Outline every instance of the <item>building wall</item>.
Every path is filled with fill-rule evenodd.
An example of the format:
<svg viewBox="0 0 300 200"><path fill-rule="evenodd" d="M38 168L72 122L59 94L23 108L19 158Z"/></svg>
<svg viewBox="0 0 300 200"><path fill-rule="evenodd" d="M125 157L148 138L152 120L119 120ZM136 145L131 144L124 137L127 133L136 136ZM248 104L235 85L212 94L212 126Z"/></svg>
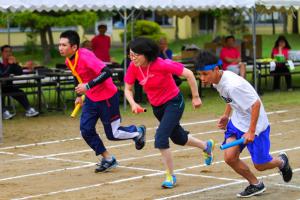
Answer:
<svg viewBox="0 0 300 200"><path fill-rule="evenodd" d="M10 35L10 45L13 46L23 46L27 40L27 37L25 32L11 32ZM7 32L1 32L0 35L0 46L4 45L9 43L8 34ZM53 32L53 35L54 43L57 44L59 40L59 36L61 32ZM40 44L40 36L41 35L37 34L37 44Z"/></svg>
<svg viewBox="0 0 300 200"><path fill-rule="evenodd" d="M197 16L192 18L188 16L182 18L178 18L178 35L180 39L186 39L199 34L199 17ZM13 46L23 46L27 40L25 32L10 32L10 44ZM175 16L172 22L174 22L173 26L164 27L164 26L161 27L163 32L167 35L168 39L171 41L175 39ZM262 25L258 24L256 28L257 34L272 34L272 24ZM114 29L111 38L113 43L121 43L120 34L124 29ZM224 22L219 20L217 23L217 35L227 35L228 33L224 28L225 25ZM78 32L81 38L81 42L87 39L91 40L95 36L91 34L84 34L84 30L80 27L77 28ZM8 37L7 32L0 32L0 45L8 44ZM288 33L292 33L292 17L293 17L290 13L288 16ZM283 28L282 24L276 24L275 26L276 34L283 33ZM59 36L61 32L57 31L53 31L53 35L54 41L57 44L59 40ZM298 19L299 17L298 25L300 28L300 12L298 12ZM249 25L249 33L253 32L252 31L252 27L253 26ZM40 38L37 34L37 43L40 44Z"/></svg>
<svg viewBox="0 0 300 200"><path fill-rule="evenodd" d="M182 18L178 18L178 36L180 39L184 39L192 37L192 21L190 17L186 16Z"/></svg>

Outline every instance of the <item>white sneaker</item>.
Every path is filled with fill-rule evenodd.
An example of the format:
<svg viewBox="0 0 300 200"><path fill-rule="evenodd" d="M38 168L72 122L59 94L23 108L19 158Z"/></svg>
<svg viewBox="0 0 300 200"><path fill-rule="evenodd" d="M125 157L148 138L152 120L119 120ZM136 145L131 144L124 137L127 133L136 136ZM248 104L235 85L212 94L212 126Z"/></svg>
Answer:
<svg viewBox="0 0 300 200"><path fill-rule="evenodd" d="M2 117L5 121L6 120L12 119L15 115L15 113L13 114L11 113L7 110L6 110L2 113Z"/></svg>
<svg viewBox="0 0 300 200"><path fill-rule="evenodd" d="M31 107L32 108L30 108L25 112L25 116L28 117L33 117L39 115L39 112L35 110L35 109Z"/></svg>

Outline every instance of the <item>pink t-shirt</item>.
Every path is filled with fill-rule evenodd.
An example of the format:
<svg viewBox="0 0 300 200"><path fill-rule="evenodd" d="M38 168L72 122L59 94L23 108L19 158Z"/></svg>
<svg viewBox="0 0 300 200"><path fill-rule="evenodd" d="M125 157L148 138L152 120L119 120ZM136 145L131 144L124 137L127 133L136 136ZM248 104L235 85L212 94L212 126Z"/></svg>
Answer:
<svg viewBox="0 0 300 200"><path fill-rule="evenodd" d="M220 54L220 58L222 61L222 66L223 70L227 70L227 67L230 65L236 65L239 64L235 62L231 63L226 61L225 59L226 57L229 58L240 58L240 53L237 48L233 48L223 47L221 50Z"/></svg>
<svg viewBox="0 0 300 200"><path fill-rule="evenodd" d="M78 63L75 69L81 79L82 79L83 83L87 83L97 77L101 72L101 71L105 66L105 64L100 60L96 57L94 53L84 48L80 48L78 51ZM108 78L103 82L102 83L97 85L90 89L86 92L86 96L93 101L100 101L108 99L114 95L117 91L117 87L113 84L112 78ZM74 64L75 60L74 58L71 62ZM70 68L67 61L66 60L66 65Z"/></svg>
<svg viewBox="0 0 300 200"><path fill-rule="evenodd" d="M175 97L179 93L179 89L176 84L172 76L174 74L180 76L183 72L184 67L183 64L169 60L168 59L164 60L158 57L154 62L152 62L148 69L147 67L136 67L132 61L129 66L124 79L127 84L133 85L136 79L140 82L145 82L143 88L148 98L150 103L154 106L159 106L165 103ZM148 70L148 75L147 73Z"/></svg>

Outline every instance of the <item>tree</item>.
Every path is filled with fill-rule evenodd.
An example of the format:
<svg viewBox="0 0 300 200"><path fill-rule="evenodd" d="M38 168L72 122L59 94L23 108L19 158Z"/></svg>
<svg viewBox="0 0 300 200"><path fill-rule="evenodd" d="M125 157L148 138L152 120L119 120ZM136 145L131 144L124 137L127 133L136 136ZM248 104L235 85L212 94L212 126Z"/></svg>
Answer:
<svg viewBox="0 0 300 200"><path fill-rule="evenodd" d="M222 11L220 9L216 9L214 10L210 10L210 12L213 16L214 17L213 26L213 30L212 37L213 39L216 38L217 32L217 24L218 18L219 20L222 14Z"/></svg>
<svg viewBox="0 0 300 200"><path fill-rule="evenodd" d="M237 33L242 33L248 31L247 27L245 24L245 17L244 12L242 9L238 9L234 8L232 9L226 9L222 11L221 18L227 24L223 27L232 35L233 35Z"/></svg>
<svg viewBox="0 0 300 200"><path fill-rule="evenodd" d="M54 11L48 12L26 12L22 12L13 14L13 20L18 24L24 29L26 28L30 28L32 32L40 33L41 44L44 55L44 63L46 64L50 62L51 58L50 50L55 47L54 46L53 38L52 34L51 27L56 26L71 26L80 25L84 27L87 27L94 24L97 19L97 14L93 12L52 12ZM48 42L47 35L48 34L49 41Z"/></svg>
<svg viewBox="0 0 300 200"><path fill-rule="evenodd" d="M155 22L146 20L138 20L133 23L133 29L131 28L132 24L128 24L127 29L127 39L128 43L131 39L132 41L132 34L134 38L140 36L149 38L158 42L161 37L165 37L166 35L163 33L161 31L160 25ZM121 40L125 39L124 38L124 33L123 31L120 35ZM133 35L132 33L133 30Z"/></svg>

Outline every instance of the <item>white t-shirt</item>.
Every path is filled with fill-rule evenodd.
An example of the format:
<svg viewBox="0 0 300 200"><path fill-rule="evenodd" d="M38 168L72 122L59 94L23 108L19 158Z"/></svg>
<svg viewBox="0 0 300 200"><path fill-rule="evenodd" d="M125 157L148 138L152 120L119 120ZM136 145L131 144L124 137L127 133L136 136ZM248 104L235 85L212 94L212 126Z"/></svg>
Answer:
<svg viewBox="0 0 300 200"><path fill-rule="evenodd" d="M261 102L260 111L256 127L256 131L255 134L258 135L263 131L269 126L269 122L263 105L258 95L252 86L243 78L230 71L223 71L223 74L219 83L213 85L218 91L220 95L225 101L226 103L230 104L233 111L232 113L231 120L234 126L245 133L249 130L251 119L252 105L258 100Z"/></svg>

